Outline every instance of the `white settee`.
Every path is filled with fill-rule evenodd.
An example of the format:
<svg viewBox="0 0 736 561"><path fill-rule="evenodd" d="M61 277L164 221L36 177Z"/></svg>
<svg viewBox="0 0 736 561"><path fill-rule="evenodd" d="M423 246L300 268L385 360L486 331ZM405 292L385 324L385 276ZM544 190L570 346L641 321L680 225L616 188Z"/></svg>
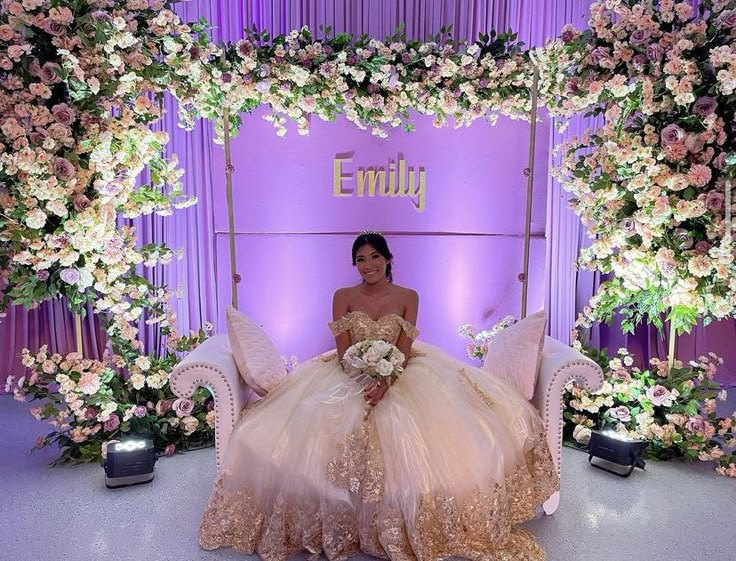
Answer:
<svg viewBox="0 0 736 561"><path fill-rule="evenodd" d="M180 397L191 397L198 387L207 387L214 397L216 418L215 437L217 466L220 467L230 436L246 405L259 398L245 383L239 374L230 347L227 335L222 334L211 337L182 360L172 372L170 382L173 392ZM561 463L563 392L566 384L573 378L592 391L599 388L603 381L602 371L598 365L575 350L550 337L546 337L538 380L532 401L542 416L546 427L548 444L559 473ZM544 509L547 514L552 514L559 506L559 491L545 502Z"/></svg>

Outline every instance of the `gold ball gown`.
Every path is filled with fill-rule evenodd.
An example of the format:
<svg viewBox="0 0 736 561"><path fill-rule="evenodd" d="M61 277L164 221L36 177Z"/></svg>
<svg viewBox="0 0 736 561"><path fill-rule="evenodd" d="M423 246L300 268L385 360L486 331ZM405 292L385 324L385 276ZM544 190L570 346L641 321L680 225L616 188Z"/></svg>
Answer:
<svg viewBox="0 0 736 561"><path fill-rule="evenodd" d="M433 561L452 556L478 561L527 561L544 559L545 553L530 533L518 525L534 516L538 506L560 487L545 438L543 424L535 408L508 383L483 370L465 364L432 345L416 341L407 367L374 408L365 402L359 382L344 372L334 351L298 366L287 380L245 412L233 433L199 531L199 544L206 550L229 546L245 554L257 553L266 561L282 561L303 550L332 561L341 561L359 552L394 561ZM413 340L419 334L414 326L394 313L376 320L357 310L329 324L334 334L349 332L352 342L376 338L395 344L402 330Z"/></svg>

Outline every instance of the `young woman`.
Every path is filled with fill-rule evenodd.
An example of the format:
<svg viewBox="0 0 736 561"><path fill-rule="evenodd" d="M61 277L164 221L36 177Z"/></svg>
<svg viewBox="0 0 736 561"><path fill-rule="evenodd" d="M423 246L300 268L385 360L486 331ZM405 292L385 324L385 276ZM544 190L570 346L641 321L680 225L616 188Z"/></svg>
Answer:
<svg viewBox="0 0 736 561"><path fill-rule="evenodd" d="M535 409L508 383L451 357L435 346L414 342L417 336L418 293L392 283L392 255L383 236L374 231L359 235L352 247L352 260L362 278L360 284L335 291L331 328L336 340L336 352L298 366L290 378L245 415L233 433L224 462L200 527L199 540L205 550L228 546L247 554L257 553L267 561L281 561L302 550L325 555L331 561L341 561L360 551L393 561L433 561L453 555L477 561L544 559L544 553L531 534L517 525L535 515L536 508L556 490L559 483L544 436L543 425ZM352 343L379 339L397 346L406 357L404 370L394 381L366 383L343 370L341 358Z"/></svg>

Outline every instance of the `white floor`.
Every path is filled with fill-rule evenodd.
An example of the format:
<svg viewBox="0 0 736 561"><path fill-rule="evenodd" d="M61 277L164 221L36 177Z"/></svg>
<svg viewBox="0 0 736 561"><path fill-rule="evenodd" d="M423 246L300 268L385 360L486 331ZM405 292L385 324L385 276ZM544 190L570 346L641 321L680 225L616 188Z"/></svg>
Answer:
<svg viewBox="0 0 736 561"><path fill-rule="evenodd" d="M197 527L215 475L213 448L162 459L157 463L155 480L150 484L111 491L105 487L100 465L47 468L54 455L49 450L29 457L28 452L36 436L47 432L46 426L34 420L27 412L27 407L6 396L0 397L0 483L0 561L51 561L113 559L117 561L176 561L248 559L231 551L204 552L196 544ZM563 453L562 502L555 515L537 519L528 524L548 553L548 561L666 561L736 560L736 480L717 476L708 464L648 463L646 471L637 471L628 479L622 479L589 467L586 454L566 448Z"/></svg>

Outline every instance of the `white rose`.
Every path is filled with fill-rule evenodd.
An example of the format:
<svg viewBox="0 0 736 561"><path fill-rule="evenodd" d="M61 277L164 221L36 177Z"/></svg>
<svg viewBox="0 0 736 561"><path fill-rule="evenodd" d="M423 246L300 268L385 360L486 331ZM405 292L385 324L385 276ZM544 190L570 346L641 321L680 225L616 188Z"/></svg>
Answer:
<svg viewBox="0 0 736 561"><path fill-rule="evenodd" d="M26 223L29 228L38 229L42 228L46 221L46 215L41 209L36 208L27 213L26 218Z"/></svg>
<svg viewBox="0 0 736 561"><path fill-rule="evenodd" d="M394 366L388 361L382 358L377 365L377 370L380 375L386 377L390 376L394 370Z"/></svg>
<svg viewBox="0 0 736 561"><path fill-rule="evenodd" d="M397 366L402 365L405 360L405 356L402 352L397 349L395 349L392 353L390 357L390 362L395 366Z"/></svg>
<svg viewBox="0 0 736 561"><path fill-rule="evenodd" d="M196 430L199 425L199 421L195 417L191 416L186 416L181 421L183 429L185 435L190 435Z"/></svg>
<svg viewBox="0 0 736 561"><path fill-rule="evenodd" d="M143 388L145 384L146 379L144 375L138 373L130 376L129 380L128 380L134 389L139 390Z"/></svg>
<svg viewBox="0 0 736 561"><path fill-rule="evenodd" d="M146 356L140 356L135 359L135 365L139 368L144 371L146 371L150 369L150 361L148 357Z"/></svg>
<svg viewBox="0 0 736 561"><path fill-rule="evenodd" d="M590 440L592 432L591 429L582 425L577 425L573 432L573 437L578 443L582 444L587 445Z"/></svg>
<svg viewBox="0 0 736 561"><path fill-rule="evenodd" d="M391 349L392 345L384 341L379 340L374 343L373 348L378 352L381 357L385 356Z"/></svg>
<svg viewBox="0 0 736 561"><path fill-rule="evenodd" d="M357 357L353 357L348 361L345 362L351 367L358 370L362 370L366 365L366 364L361 358Z"/></svg>
<svg viewBox="0 0 736 561"><path fill-rule="evenodd" d="M381 355L374 347L370 347L364 354L363 359L366 363L373 364L377 363L381 359Z"/></svg>

